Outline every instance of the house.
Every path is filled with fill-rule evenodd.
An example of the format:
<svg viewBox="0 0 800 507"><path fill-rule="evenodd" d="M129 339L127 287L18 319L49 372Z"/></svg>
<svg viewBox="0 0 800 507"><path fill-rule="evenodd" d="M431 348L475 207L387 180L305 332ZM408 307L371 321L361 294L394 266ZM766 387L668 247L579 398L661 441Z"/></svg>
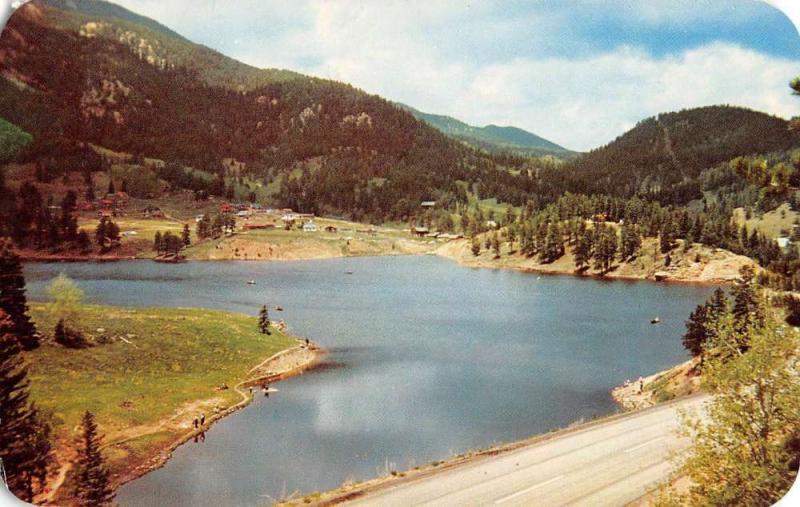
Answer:
<svg viewBox="0 0 800 507"><path fill-rule="evenodd" d="M246 210L241 210L236 213L236 216L242 218L246 218L250 216L250 212Z"/></svg>
<svg viewBox="0 0 800 507"><path fill-rule="evenodd" d="M313 222L308 222L302 225L304 226L302 227L304 232L315 232L319 231L317 225Z"/></svg>
<svg viewBox="0 0 800 507"><path fill-rule="evenodd" d="M424 201L419 205L423 208L434 208L436 205L436 201Z"/></svg>
<svg viewBox="0 0 800 507"><path fill-rule="evenodd" d="M784 249L789 247L791 243L791 242L790 238L786 237L778 237L777 239L776 237L776 242L781 249Z"/></svg>
<svg viewBox="0 0 800 507"><path fill-rule="evenodd" d="M298 219L298 217L295 213L292 212L288 213L284 213L280 219L286 223L292 223Z"/></svg>
<svg viewBox="0 0 800 507"><path fill-rule="evenodd" d="M227 203L223 203L220 207L220 212L225 213L230 213L234 211L234 207L231 204Z"/></svg>
<svg viewBox="0 0 800 507"><path fill-rule="evenodd" d="M143 210L143 214L144 218L162 218L165 216L163 212L160 208L153 206L148 206Z"/></svg>
<svg viewBox="0 0 800 507"><path fill-rule="evenodd" d="M486 222L486 226L491 229L497 229L498 225L496 221L492 220L487 220Z"/></svg>
<svg viewBox="0 0 800 507"><path fill-rule="evenodd" d="M325 227L325 232L332 233L336 233L338 229L336 228L338 227L331 225L329 225Z"/></svg>
<svg viewBox="0 0 800 507"><path fill-rule="evenodd" d="M411 229L411 233L419 237L423 237L429 233L430 232L428 228L426 227L412 227Z"/></svg>

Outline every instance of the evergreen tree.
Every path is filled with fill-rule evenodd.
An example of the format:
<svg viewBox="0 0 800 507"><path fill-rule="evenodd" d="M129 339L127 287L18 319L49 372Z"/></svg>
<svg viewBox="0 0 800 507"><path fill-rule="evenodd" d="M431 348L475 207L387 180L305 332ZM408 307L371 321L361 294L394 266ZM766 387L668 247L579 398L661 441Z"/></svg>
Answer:
<svg viewBox="0 0 800 507"><path fill-rule="evenodd" d="M95 240L101 251L105 250L107 245L107 230L106 232L107 224L107 217L101 217L100 221L97 226L95 230Z"/></svg>
<svg viewBox="0 0 800 507"><path fill-rule="evenodd" d="M745 332L749 326L758 326L764 323L764 311L760 301L753 268L749 266L744 266L740 271L740 278L734 286L732 291L733 295L733 307L732 311L735 323L735 328L741 333Z"/></svg>
<svg viewBox="0 0 800 507"><path fill-rule="evenodd" d="M191 236L189 226L188 224L184 224L183 230L182 231L182 235L181 239L184 246L187 247L191 245Z"/></svg>
<svg viewBox="0 0 800 507"><path fill-rule="evenodd" d="M76 239L76 244L78 248L81 252L88 253L91 248L91 240L88 235L85 231L81 229L78 233Z"/></svg>
<svg viewBox="0 0 800 507"><path fill-rule="evenodd" d="M7 485L14 494L24 501L32 502L34 494L43 486L48 470L53 461L50 443L50 427L46 420L41 416L35 406L28 401L28 390L27 373L24 365L18 340L14 333L14 321L7 312L0 308L0 457L6 476Z"/></svg>
<svg viewBox="0 0 800 507"><path fill-rule="evenodd" d="M709 319L709 304L701 304L696 307L689 317L686 323L686 332L683 336L682 342L685 349L689 351L694 357L703 355L705 345L710 334Z"/></svg>
<svg viewBox="0 0 800 507"><path fill-rule="evenodd" d="M80 505L90 507L110 505L115 495L110 485L109 476L105 461L100 449L101 445L101 438L98 434L97 427L92 413L88 411L84 414L82 421L83 432L81 446L78 450L78 457L76 465L75 488L74 494Z"/></svg>
<svg viewBox="0 0 800 507"><path fill-rule="evenodd" d="M591 231L587 230L586 229L578 240L574 250L574 259L576 267L579 271L584 269L588 264L592 257L593 235Z"/></svg>
<svg viewBox="0 0 800 507"><path fill-rule="evenodd" d="M153 246L153 250L158 254L160 254L163 248L162 243L162 236L160 231L157 231L154 238Z"/></svg>
<svg viewBox="0 0 800 507"><path fill-rule="evenodd" d="M628 260L636 255L641 246L641 238L638 229L635 225L623 225L621 229L620 244L620 257L622 261Z"/></svg>
<svg viewBox="0 0 800 507"><path fill-rule="evenodd" d="M0 308L11 318L13 325L10 332L17 340L20 346L25 350L31 350L39 347L39 337L35 327L28 314L27 300L25 294L25 282L19 257L12 249L9 241L0 240Z"/></svg>
<svg viewBox="0 0 800 507"><path fill-rule="evenodd" d="M659 235L659 244L661 253L666 253L670 251L674 246L674 234L673 225L671 221L666 221L662 226Z"/></svg>
<svg viewBox="0 0 800 507"><path fill-rule="evenodd" d="M594 268L604 273L609 270L616 255L617 243L617 239L615 231L610 227L603 225L598 225L598 233L595 245L593 259L594 257Z"/></svg>
<svg viewBox="0 0 800 507"><path fill-rule="evenodd" d="M481 249L480 242L479 238L476 236L472 238L471 251L473 255L474 256L479 256L480 254Z"/></svg>
<svg viewBox="0 0 800 507"><path fill-rule="evenodd" d="M547 230L543 246L540 252L540 256L544 262L552 262L561 257L564 253L564 249L563 238L559 227L557 223L551 223L547 226Z"/></svg>
<svg viewBox="0 0 800 507"><path fill-rule="evenodd" d="M501 245L497 234L496 231L493 235L492 242L492 247L495 253L495 257L499 259L501 252Z"/></svg>
<svg viewBox="0 0 800 507"><path fill-rule="evenodd" d="M269 327L270 323L269 318L267 306L263 305L259 313L259 319L258 323L259 327L259 331L263 334L270 335Z"/></svg>

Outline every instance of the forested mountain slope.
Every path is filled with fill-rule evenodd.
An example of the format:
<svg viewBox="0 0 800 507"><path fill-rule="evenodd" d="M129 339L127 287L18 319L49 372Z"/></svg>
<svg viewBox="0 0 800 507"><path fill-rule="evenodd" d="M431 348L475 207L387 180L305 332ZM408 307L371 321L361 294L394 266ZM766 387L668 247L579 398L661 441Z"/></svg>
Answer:
<svg viewBox="0 0 800 507"><path fill-rule="evenodd" d="M265 74L257 86L250 81L247 68L221 55L203 60L209 51L151 23L140 25L115 10L104 9L62 10L52 6L60 2L33 1L14 13L0 39L0 115L34 135L28 158L59 161L74 150L75 142L89 142L117 151L156 158L224 175L223 158L244 162L246 175L266 182L279 181L282 203L321 212L344 212L376 220L407 217L424 200L467 199L457 181L482 184L488 193L519 204L525 199L525 179L498 167L494 160L447 137L385 100L341 83L302 76ZM220 85L220 76L231 76L231 82ZM95 5L84 1L74 5Z"/></svg>
<svg viewBox="0 0 800 507"><path fill-rule="evenodd" d="M697 187L694 181L703 170L742 155L762 154L787 150L798 145L798 135L789 131L787 120L739 107L721 106L710 106L663 114L643 120L635 127L608 144L579 157L566 169L573 180L573 190L596 192L628 197L634 195L646 196L668 202L683 203L699 197L693 189Z"/></svg>
<svg viewBox="0 0 800 507"><path fill-rule="evenodd" d="M477 147L489 150L503 150L530 156L553 155L559 157L569 157L576 154L559 145L525 130L515 127L502 127L495 125L480 127L473 126L449 116L426 113L404 104L398 104L419 119L424 121L447 135L461 140Z"/></svg>

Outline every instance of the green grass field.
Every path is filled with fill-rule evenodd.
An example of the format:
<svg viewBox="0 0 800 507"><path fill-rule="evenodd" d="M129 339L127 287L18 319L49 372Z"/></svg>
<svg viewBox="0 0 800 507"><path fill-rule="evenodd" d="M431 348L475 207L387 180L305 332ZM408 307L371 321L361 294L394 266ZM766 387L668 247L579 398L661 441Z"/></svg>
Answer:
<svg viewBox="0 0 800 507"><path fill-rule="evenodd" d="M271 337L258 333L256 318L244 315L201 309L139 309L93 306L83 306L80 311L80 327L84 335L99 340L102 335L113 342L82 349L68 349L53 343L47 343L29 354L31 389L33 399L42 407L54 413L57 429L73 434L82 412L89 410L95 414L103 432L109 434L122 431L133 426L151 424L173 415L181 407L193 402L217 397L222 407L237 402L242 398L232 388L243 379L249 370L268 357L297 343L294 339L273 330ZM49 337L56 323L48 304L32 303L30 309L39 331ZM214 387L227 383L232 389L217 391Z"/></svg>
<svg viewBox="0 0 800 507"><path fill-rule="evenodd" d="M748 229L752 231L754 228L771 238L775 238L785 235L790 235L792 231L792 227L796 219L800 218L800 213L791 210L788 203L784 203L776 209L759 216L754 215L746 222ZM741 224L744 217L744 211L740 208L733 211L737 223Z"/></svg>

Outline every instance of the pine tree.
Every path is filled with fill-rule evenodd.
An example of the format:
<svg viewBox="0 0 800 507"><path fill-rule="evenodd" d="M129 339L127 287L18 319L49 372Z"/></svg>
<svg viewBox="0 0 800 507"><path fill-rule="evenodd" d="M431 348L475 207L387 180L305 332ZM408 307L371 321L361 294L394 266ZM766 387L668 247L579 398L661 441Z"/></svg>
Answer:
<svg viewBox="0 0 800 507"><path fill-rule="evenodd" d="M183 230L182 233L182 242L185 247L187 247L191 245L191 236L189 226L188 224L184 224Z"/></svg>
<svg viewBox="0 0 800 507"><path fill-rule="evenodd" d="M472 240L471 250L472 254L476 257L480 255L481 248L479 239L476 235Z"/></svg>
<svg viewBox="0 0 800 507"><path fill-rule="evenodd" d="M14 321L4 310L0 309L0 457L6 476L7 485L12 492L22 500L32 502L34 494L42 487L49 468L53 462L50 444L50 426L29 401L27 375L17 338L14 334Z"/></svg>
<svg viewBox="0 0 800 507"><path fill-rule="evenodd" d="M492 242L492 247L495 253L495 257L499 259L501 252L501 245L497 234L496 231L493 235Z"/></svg>
<svg viewBox="0 0 800 507"><path fill-rule="evenodd" d="M741 333L745 332L749 326L757 326L763 324L764 318L764 312L759 298L755 280L755 274L753 268L749 266L744 266L740 271L740 278L734 286L732 291L733 295L733 307L732 311L736 325L736 329Z"/></svg>
<svg viewBox="0 0 800 507"><path fill-rule="evenodd" d="M683 336L682 342L685 349L689 351L695 358L703 353L705 344L710 335L709 322L709 308L708 304L701 304L696 307L689 317L686 323L686 332Z"/></svg>
<svg viewBox="0 0 800 507"><path fill-rule="evenodd" d="M263 334L270 335L269 327L270 323L269 318L267 306L263 305L259 313L259 319L258 323L259 327L259 331Z"/></svg>
<svg viewBox="0 0 800 507"><path fill-rule="evenodd" d="M89 507L111 505L115 495L110 485L109 474L105 464L105 460L100 451L101 438L98 434L93 414L88 411L84 415L82 421L83 431L82 444L78 451L78 456L76 467L75 489L74 494L80 505Z"/></svg>
<svg viewBox="0 0 800 507"><path fill-rule="evenodd" d="M585 268L588 264L592 256L593 236L590 230L584 230L583 234L579 237L574 250L574 259L576 267L579 271Z"/></svg>
<svg viewBox="0 0 800 507"><path fill-rule="evenodd" d="M11 319L13 323L11 334L15 336L20 346L25 350L31 350L39 347L39 337L35 327L28 314L27 300L25 294L25 282L19 257L12 249L10 241L0 240L0 307Z"/></svg>
<svg viewBox="0 0 800 507"><path fill-rule="evenodd" d="M106 230L107 226L107 221L106 217L102 217L95 230L95 240L101 251L106 249L107 244L107 234Z"/></svg>
<svg viewBox="0 0 800 507"><path fill-rule="evenodd" d="M160 231L157 231L154 238L153 246L153 250L158 254L160 254L163 248L162 243L162 236Z"/></svg>

